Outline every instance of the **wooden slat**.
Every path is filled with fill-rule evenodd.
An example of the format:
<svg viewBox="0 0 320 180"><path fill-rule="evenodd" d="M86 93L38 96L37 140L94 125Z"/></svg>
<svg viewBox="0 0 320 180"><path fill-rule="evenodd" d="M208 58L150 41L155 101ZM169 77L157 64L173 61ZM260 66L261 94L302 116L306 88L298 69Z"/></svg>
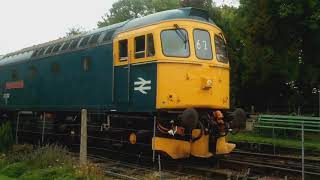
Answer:
<svg viewBox="0 0 320 180"><path fill-rule="evenodd" d="M265 118L269 118L282 119L297 120L306 120L310 121L308 120L315 121L320 121L320 117L315 117L299 116L292 116L276 115L261 115L258 117Z"/></svg>
<svg viewBox="0 0 320 180"><path fill-rule="evenodd" d="M297 116L293 116L273 115L259 115L258 120L253 127L258 128L276 129L291 130L296 130L300 131L301 129L302 123L304 126L305 131L310 132L320 132L320 118L318 117L313 117Z"/></svg>
<svg viewBox="0 0 320 180"><path fill-rule="evenodd" d="M280 125L284 125L297 126L301 127L303 125L299 123L284 122L260 122L257 124L267 124ZM318 127L316 126L315 126L311 124L304 124L305 127ZM319 126L318 126L320 129L320 123Z"/></svg>
<svg viewBox="0 0 320 180"><path fill-rule="evenodd" d="M289 127L273 126L269 126L257 125L254 127L265 128L272 129L276 129L291 130L297 130L301 131L301 128L293 128ZM320 132L320 129L304 129L304 131L315 132Z"/></svg>
<svg viewBox="0 0 320 180"><path fill-rule="evenodd" d="M263 118L259 119L259 121L263 121L276 122L290 122L302 124L302 123L307 124L320 124L320 120L319 122L311 121L291 121L279 119L266 119Z"/></svg>

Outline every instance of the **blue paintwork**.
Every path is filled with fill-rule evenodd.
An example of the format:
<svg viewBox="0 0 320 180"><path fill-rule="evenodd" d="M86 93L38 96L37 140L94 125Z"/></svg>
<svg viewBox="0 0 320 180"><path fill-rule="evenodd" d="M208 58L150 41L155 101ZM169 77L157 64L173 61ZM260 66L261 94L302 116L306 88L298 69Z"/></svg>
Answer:
<svg viewBox="0 0 320 180"><path fill-rule="evenodd" d="M132 29L142 27L151 24L174 19L193 19L213 23L206 12L191 8L178 9L161 12L98 29L81 35L69 38L64 38L44 44L26 48L20 51L8 54L0 58L0 109L17 110L39 110L74 111L84 108L94 110L115 110L123 112L156 112L156 85L157 63L151 63L136 65L131 65L129 77L128 74L128 67L122 66L113 68L113 46L112 41L115 34ZM38 56L33 53L42 48L65 42L69 40L91 36L101 32L98 42L96 44L80 48L80 47L70 50L62 51L52 54ZM147 94L142 93L134 89L134 83L140 77L151 82L151 89L147 90ZM18 81L24 80L24 88L16 89L5 89L5 83ZM90 68L88 72L83 71L83 57L91 57ZM57 63L61 70L57 73L52 72L52 64ZM31 75L31 67L36 67L37 71L35 76ZM110 39L107 41L103 41L104 36L109 33ZM18 77L12 77L13 69L17 72ZM7 93L11 95L6 101L4 97ZM113 78L113 70L115 74Z"/></svg>

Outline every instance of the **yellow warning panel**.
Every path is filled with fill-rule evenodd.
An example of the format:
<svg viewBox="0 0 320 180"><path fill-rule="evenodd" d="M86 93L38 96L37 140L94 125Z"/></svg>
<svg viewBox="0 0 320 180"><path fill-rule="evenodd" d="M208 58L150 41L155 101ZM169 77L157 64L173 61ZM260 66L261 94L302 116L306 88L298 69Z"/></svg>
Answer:
<svg viewBox="0 0 320 180"><path fill-rule="evenodd" d="M167 153L170 157L174 159L187 158L190 156L190 142L186 141L173 139L159 137L156 137L152 138L152 149L157 151L161 151Z"/></svg>
<svg viewBox="0 0 320 180"><path fill-rule="evenodd" d="M191 155L196 156L194 157L208 158L213 156L212 153L209 152L209 135L205 135L203 134L200 139L199 139L196 141L191 143ZM194 129L192 132L192 134L193 138L194 138L200 135L201 131L200 129Z"/></svg>
<svg viewBox="0 0 320 180"><path fill-rule="evenodd" d="M218 137L216 149L216 154L228 154L234 150L236 146L236 145L232 143L228 143L226 140L226 137L220 137L219 139Z"/></svg>

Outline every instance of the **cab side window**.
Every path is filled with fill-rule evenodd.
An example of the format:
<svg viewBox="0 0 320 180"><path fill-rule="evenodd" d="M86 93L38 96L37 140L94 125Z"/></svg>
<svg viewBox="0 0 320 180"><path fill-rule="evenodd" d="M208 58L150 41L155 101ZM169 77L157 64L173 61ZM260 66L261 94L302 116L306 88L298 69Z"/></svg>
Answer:
<svg viewBox="0 0 320 180"><path fill-rule="evenodd" d="M153 34L148 34L147 37L147 57L151 57L155 55L155 51L154 44Z"/></svg>
<svg viewBox="0 0 320 180"><path fill-rule="evenodd" d="M136 37L135 40L135 58L137 59L146 57L145 56L145 37L144 35L142 36Z"/></svg>
<svg viewBox="0 0 320 180"><path fill-rule="evenodd" d="M126 61L128 58L128 40L126 39L124 40L120 40L119 43L119 60L122 61Z"/></svg>

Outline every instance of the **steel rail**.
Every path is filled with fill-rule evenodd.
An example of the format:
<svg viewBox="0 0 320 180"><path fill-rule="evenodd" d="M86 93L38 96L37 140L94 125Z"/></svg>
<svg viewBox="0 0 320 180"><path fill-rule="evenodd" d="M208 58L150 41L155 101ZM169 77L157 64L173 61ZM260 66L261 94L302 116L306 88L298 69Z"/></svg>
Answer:
<svg viewBox="0 0 320 180"><path fill-rule="evenodd" d="M274 169L288 172L301 173L302 173L301 166L301 159L296 157L284 156L274 155L268 154L256 153L240 151L235 151L223 159L220 159L221 162L225 162L229 163L240 164L246 165L254 167L265 168ZM305 169L304 173L307 174L316 176L320 176L320 162L319 160L307 159L306 161L310 163L305 164Z"/></svg>
<svg viewBox="0 0 320 180"><path fill-rule="evenodd" d="M242 164L249 165L255 167L259 167L275 169L280 170L291 172L302 173L302 171L301 170L286 168L275 166L263 164L260 164L248 162L237 160L228 159L224 159L220 161L235 163L240 164ZM320 176L320 173L314 172L305 171L305 174L316 175L316 176Z"/></svg>

